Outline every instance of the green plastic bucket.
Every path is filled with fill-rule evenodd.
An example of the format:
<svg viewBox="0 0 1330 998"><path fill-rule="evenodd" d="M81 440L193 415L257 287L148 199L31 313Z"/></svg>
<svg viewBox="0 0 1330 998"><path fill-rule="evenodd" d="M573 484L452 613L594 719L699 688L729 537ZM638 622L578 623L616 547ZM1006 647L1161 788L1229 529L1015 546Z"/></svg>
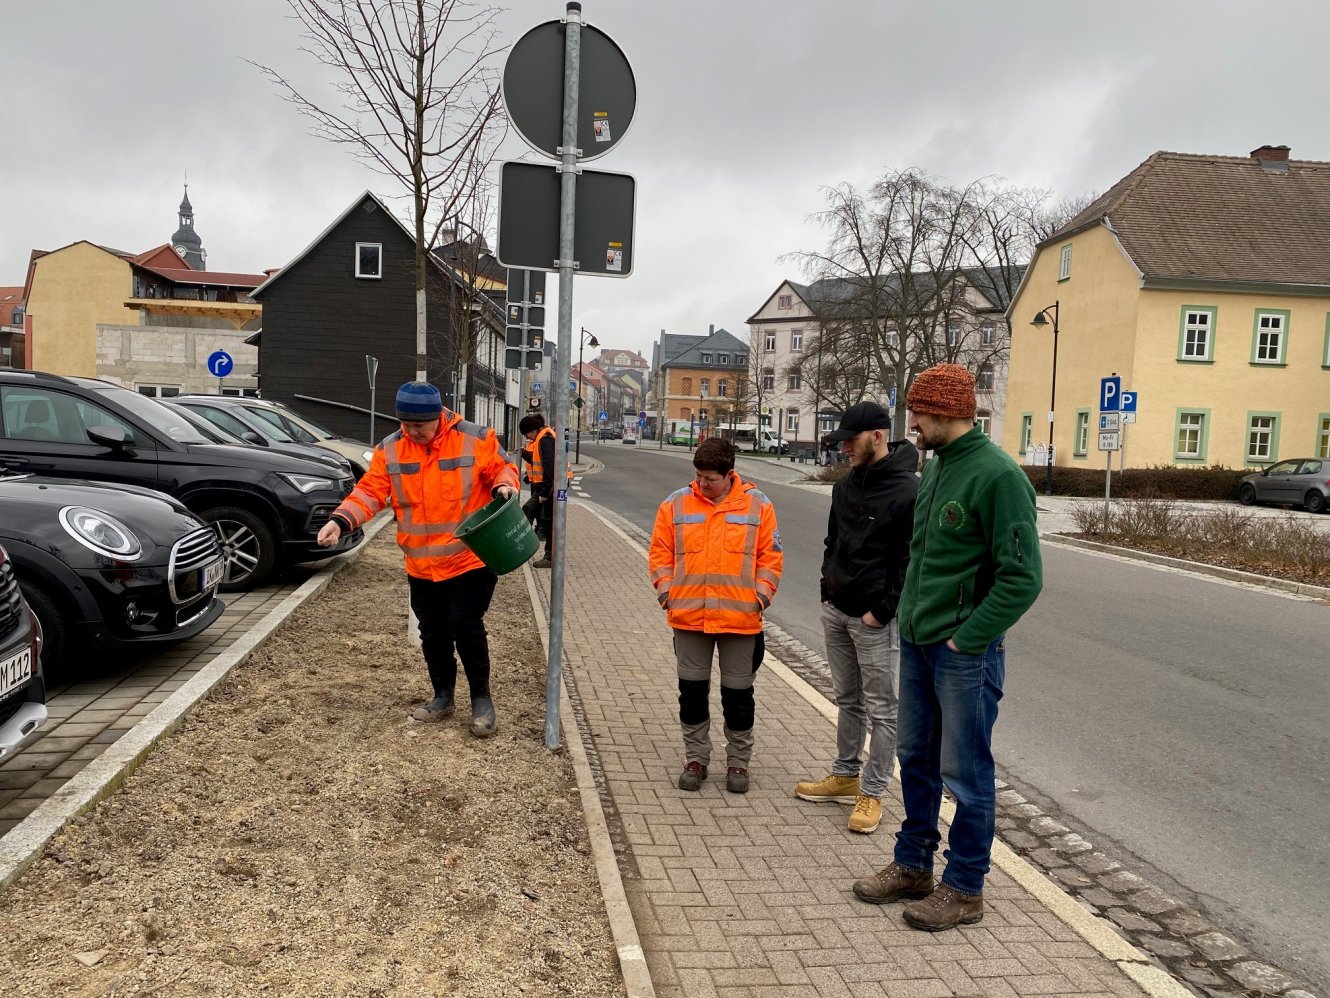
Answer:
<svg viewBox="0 0 1330 998"><path fill-rule="evenodd" d="M517 500L518 496L514 493L507 498L495 499L466 518L454 534L495 573L502 575L513 571L529 560L538 551L539 541Z"/></svg>

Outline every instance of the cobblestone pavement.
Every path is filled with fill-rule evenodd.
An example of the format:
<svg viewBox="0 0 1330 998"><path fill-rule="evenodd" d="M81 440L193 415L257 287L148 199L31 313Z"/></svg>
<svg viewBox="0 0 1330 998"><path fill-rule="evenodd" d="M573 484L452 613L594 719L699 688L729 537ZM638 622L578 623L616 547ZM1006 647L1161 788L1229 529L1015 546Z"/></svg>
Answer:
<svg viewBox="0 0 1330 998"><path fill-rule="evenodd" d="M222 594L226 607L221 617L202 633L187 641L148 656L111 664L99 664L95 650L89 655L85 668L71 670L71 677L48 686L48 721L37 740L0 765L0 835L7 833L51 794L90 763L295 590L310 576L312 569L298 568L288 571L280 581L243 594Z"/></svg>
<svg viewBox="0 0 1330 998"><path fill-rule="evenodd" d="M910 930L901 919L899 905L876 907L855 900L850 883L890 861L891 827L900 817L899 797L890 793L881 831L869 837L846 830L847 808L799 802L790 792L794 781L823 772L834 749L834 726L796 690L771 671L760 673L757 688L757 743L748 795L729 795L717 773L694 795L674 786L682 760L670 633L650 591L641 548L576 504L569 511L568 583L564 635L576 705L598 772L630 902L657 989L662 998L863 995L914 996L1047 994L1140 995L1139 986L1008 875L995 870L988 881L984 922L935 935ZM715 741L719 742L719 700L714 690ZM537 575L547 593L548 573Z"/></svg>

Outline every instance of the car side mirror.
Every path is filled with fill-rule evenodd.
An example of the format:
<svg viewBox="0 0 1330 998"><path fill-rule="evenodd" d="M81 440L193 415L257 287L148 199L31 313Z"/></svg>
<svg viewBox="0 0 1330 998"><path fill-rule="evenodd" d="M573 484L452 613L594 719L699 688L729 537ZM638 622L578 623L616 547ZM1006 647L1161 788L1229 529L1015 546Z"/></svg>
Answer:
<svg viewBox="0 0 1330 998"><path fill-rule="evenodd" d="M260 434L252 430L246 430L241 433L241 438L248 443L257 446L268 447L268 442Z"/></svg>
<svg viewBox="0 0 1330 998"><path fill-rule="evenodd" d="M1269 468L1267 467L1262 469L1261 473L1260 473L1263 478L1269 475Z"/></svg>
<svg viewBox="0 0 1330 998"><path fill-rule="evenodd" d="M86 431L88 438L94 443L117 451L127 449L130 439L123 427L113 425L89 426Z"/></svg>

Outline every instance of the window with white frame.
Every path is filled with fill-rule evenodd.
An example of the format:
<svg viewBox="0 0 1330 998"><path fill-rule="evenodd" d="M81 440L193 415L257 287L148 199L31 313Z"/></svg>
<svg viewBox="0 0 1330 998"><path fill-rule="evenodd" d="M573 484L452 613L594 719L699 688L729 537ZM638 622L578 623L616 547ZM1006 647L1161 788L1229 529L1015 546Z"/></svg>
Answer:
<svg viewBox="0 0 1330 998"><path fill-rule="evenodd" d="M787 390L797 390L801 389L801 377L799 373L794 373L787 376Z"/></svg>
<svg viewBox="0 0 1330 998"><path fill-rule="evenodd" d="M792 301L793 295L778 295L778 308L783 309L788 309L792 308Z"/></svg>
<svg viewBox="0 0 1330 998"><path fill-rule="evenodd" d="M975 424L983 432L985 436L991 436L991 421L992 423L991 413L984 410L980 410L976 412Z"/></svg>
<svg viewBox="0 0 1330 998"><path fill-rule="evenodd" d="M1249 418L1247 450L1247 461L1254 463L1266 463L1274 460L1274 446L1277 417L1270 415L1254 415Z"/></svg>
<svg viewBox="0 0 1330 998"><path fill-rule="evenodd" d="M1207 361L1212 359L1212 346L1215 312L1211 309L1184 309L1181 360L1202 360Z"/></svg>
<svg viewBox="0 0 1330 998"><path fill-rule="evenodd" d="M1074 445L1074 455L1084 455L1088 453L1089 431L1090 413L1086 411L1077 412Z"/></svg>
<svg viewBox="0 0 1330 998"><path fill-rule="evenodd" d="M719 379L717 383L717 397L728 397L728 384L726 379Z"/></svg>
<svg viewBox="0 0 1330 998"><path fill-rule="evenodd" d="M767 331L764 335L764 352L774 352L776 349L776 333L773 331Z"/></svg>
<svg viewBox="0 0 1330 998"><path fill-rule="evenodd" d="M948 347L956 347L960 345L962 334L961 325L959 321L954 319L949 319L947 323L946 340Z"/></svg>
<svg viewBox="0 0 1330 998"><path fill-rule="evenodd" d="M990 391L994 390L995 376L993 368L990 364L985 364L981 366L976 378L976 390L981 391Z"/></svg>
<svg viewBox="0 0 1330 998"><path fill-rule="evenodd" d="M1253 359L1255 363L1276 364L1283 364L1286 326L1284 313L1258 312L1256 318L1256 341Z"/></svg>
<svg viewBox="0 0 1330 998"><path fill-rule="evenodd" d="M220 392L221 396L258 398L258 389L250 387L222 387Z"/></svg>
<svg viewBox="0 0 1330 998"><path fill-rule="evenodd" d="M1203 457L1203 442L1205 426L1205 412L1181 412L1178 418L1177 443L1175 455L1179 458L1199 459Z"/></svg>
<svg viewBox="0 0 1330 998"><path fill-rule="evenodd" d="M1027 413L1022 416L1019 452L1024 455L1031 447L1032 439L1033 416Z"/></svg>
<svg viewBox="0 0 1330 998"><path fill-rule="evenodd" d="M177 385L143 384L136 384L136 389L140 395L157 398L169 398L181 395L181 387Z"/></svg>
<svg viewBox="0 0 1330 998"><path fill-rule="evenodd" d="M797 435L799 420L799 414L797 409L791 409L786 411L786 417L785 427L786 431Z"/></svg>
<svg viewBox="0 0 1330 998"><path fill-rule="evenodd" d="M1070 243L1062 247L1061 251L1060 260L1059 281L1064 281L1069 279L1071 273L1072 251L1072 245Z"/></svg>
<svg viewBox="0 0 1330 998"><path fill-rule="evenodd" d="M774 368L764 368L762 375L762 389L765 391L774 391Z"/></svg>
<svg viewBox="0 0 1330 998"><path fill-rule="evenodd" d="M736 366L747 367L748 363L748 356L746 353L736 355L735 360Z"/></svg>
<svg viewBox="0 0 1330 998"><path fill-rule="evenodd" d="M700 397L705 398L709 396L710 392L710 378L700 378Z"/></svg>
<svg viewBox="0 0 1330 998"><path fill-rule="evenodd" d="M375 279L382 279L382 243L361 243L357 242L355 246L355 274L356 278Z"/></svg>
<svg viewBox="0 0 1330 998"><path fill-rule="evenodd" d="M790 347L791 351L802 351L803 331L799 329L791 331L791 343Z"/></svg>
<svg viewBox="0 0 1330 998"><path fill-rule="evenodd" d="M986 320L981 325L981 343L986 346L994 344L996 337L996 323L991 320Z"/></svg>
<svg viewBox="0 0 1330 998"><path fill-rule="evenodd" d="M899 346L900 339L898 331L894 330L887 330L885 334L885 341L887 346L891 348L895 348Z"/></svg>
<svg viewBox="0 0 1330 998"><path fill-rule="evenodd" d="M1330 417L1322 417L1319 423L1317 457L1324 459L1330 459Z"/></svg>
<svg viewBox="0 0 1330 998"><path fill-rule="evenodd" d="M711 364L713 354L705 352L701 354L701 362L704 364Z"/></svg>

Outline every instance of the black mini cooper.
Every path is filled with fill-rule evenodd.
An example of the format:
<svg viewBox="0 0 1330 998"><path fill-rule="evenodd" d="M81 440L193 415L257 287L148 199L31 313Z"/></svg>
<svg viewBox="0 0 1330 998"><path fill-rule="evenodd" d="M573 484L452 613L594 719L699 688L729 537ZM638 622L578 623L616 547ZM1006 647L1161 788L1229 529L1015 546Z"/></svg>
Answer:
<svg viewBox="0 0 1330 998"><path fill-rule="evenodd" d="M225 609L216 594L225 564L215 531L176 500L155 491L130 486L46 478L22 474L3 475L0 468L0 538L23 595L41 625L43 664L47 668L76 672L83 656L117 649L148 648L189 639L213 623Z"/></svg>

